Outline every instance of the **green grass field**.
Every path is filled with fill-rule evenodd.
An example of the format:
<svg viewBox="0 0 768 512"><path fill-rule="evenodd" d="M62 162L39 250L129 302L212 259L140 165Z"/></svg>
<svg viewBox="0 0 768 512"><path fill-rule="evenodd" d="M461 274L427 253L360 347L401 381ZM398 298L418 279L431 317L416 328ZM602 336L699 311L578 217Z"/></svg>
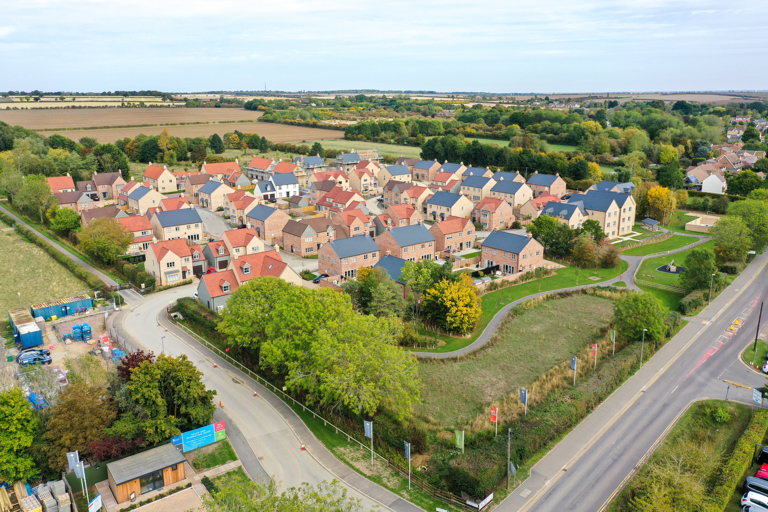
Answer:
<svg viewBox="0 0 768 512"><path fill-rule="evenodd" d="M498 311L511 302L539 292L549 291L578 285L593 284L612 279L624 273L629 266L624 260L614 269L578 269L573 266L558 270L556 274L542 279L511 286L492 292L487 293L481 297L482 305L482 313L471 336L467 338L460 338L419 330L420 334L428 338L437 339L446 343L434 349L425 349L421 348L413 350L428 352L450 352L464 347L475 341Z"/></svg>
<svg viewBox="0 0 768 512"><path fill-rule="evenodd" d="M757 353L753 348L754 344L750 343L742 353L742 360L748 364L750 364L754 361L757 368L761 371L763 363L765 363L768 356L768 344L762 340L757 340Z"/></svg>
<svg viewBox="0 0 768 512"><path fill-rule="evenodd" d="M559 151L564 152L579 151L577 146L568 145L554 144L550 143L548 144L550 152L551 151Z"/></svg>
<svg viewBox="0 0 768 512"><path fill-rule="evenodd" d="M677 311L680 301L685 295L685 291L676 292L672 291L659 289L649 286L638 284L638 285L641 290L654 296L661 301L664 306L673 311Z"/></svg>
<svg viewBox="0 0 768 512"><path fill-rule="evenodd" d="M223 440L209 447L199 448L192 459L192 464L195 469L199 471L219 466L229 462L239 460L228 440Z"/></svg>
<svg viewBox="0 0 768 512"><path fill-rule="evenodd" d="M76 277L64 267L35 245L22 239L15 231L7 231L0 234L0 258L7 262L14 262L13 270L5 273L0 288L0 311L3 315L7 310L40 302L67 297L88 290L88 285Z"/></svg>
<svg viewBox="0 0 768 512"><path fill-rule="evenodd" d="M665 228L671 231L686 233L691 233L685 230L685 224L693 220L697 217L681 211L675 211L670 219L670 221L667 227Z"/></svg>
<svg viewBox="0 0 768 512"><path fill-rule="evenodd" d="M509 395L516 389L530 384L551 368L568 359L575 352L591 342L596 331L611 321L613 301L589 294L548 301L517 318L502 332L503 340L474 357L459 361L437 362L421 362L418 373L422 381L422 403L415 407L416 412L435 419L448 428L460 428L495 400Z"/></svg>
<svg viewBox="0 0 768 512"><path fill-rule="evenodd" d="M616 512L635 509L628 505L633 496L651 492L652 481L666 480L668 484L676 473L672 469L681 459L679 454L695 450L693 456L707 457L704 463L687 463L684 470L679 473L685 481L679 484L687 488L687 473L692 472L691 478L702 481L704 486L703 495L712 488L720 474L721 464L732 451L736 443L746 428L750 418L750 407L741 404L716 400L695 403L688 409L648 461L631 480L608 508L608 512ZM722 408L727 411L728 421L717 422L715 412ZM695 510L708 510L706 501ZM675 508L673 504L670 510L690 510L687 508ZM667 479L658 478L660 474L668 475ZM737 511L740 507L725 509Z"/></svg>
<svg viewBox="0 0 768 512"><path fill-rule="evenodd" d="M315 142L319 142L326 149L342 150L348 152L355 150L364 150L377 149L380 155L388 154L397 157L401 156L409 158L420 158L421 152L421 148L416 146L411 146L387 144L374 142L348 141L350 140L337 139L336 140L307 141L296 144L306 144L311 146Z"/></svg>
<svg viewBox="0 0 768 512"><path fill-rule="evenodd" d="M678 249L690 244L695 243L698 239L677 235L675 235L663 241L648 244L623 251L622 254L626 256L644 256L661 253Z"/></svg>

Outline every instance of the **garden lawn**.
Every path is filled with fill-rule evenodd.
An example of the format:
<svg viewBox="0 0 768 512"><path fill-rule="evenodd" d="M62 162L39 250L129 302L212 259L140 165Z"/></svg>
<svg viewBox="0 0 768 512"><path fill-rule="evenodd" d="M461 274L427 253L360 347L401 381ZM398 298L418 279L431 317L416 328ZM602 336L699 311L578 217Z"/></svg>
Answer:
<svg viewBox="0 0 768 512"><path fill-rule="evenodd" d="M673 235L672 237L660 242L653 243L649 243L645 245L622 251L622 255L627 256L644 256L666 252L684 247L697 241L695 238L678 235Z"/></svg>
<svg viewBox="0 0 768 512"><path fill-rule="evenodd" d="M738 440L743 433L750 419L750 408L744 405L716 400L695 402L681 418L649 460L630 481L608 508L608 512L616 512L630 510L629 503L639 488L647 488L652 480L653 465L658 464L671 454L674 447L680 443L689 443L703 454L711 452L713 458L719 462L712 465L710 471L703 474L695 473L695 478L703 480L706 488L710 491L721 471L721 463L733 450ZM717 424L710 411L726 407L731 419ZM706 503L702 503L700 510L707 510Z"/></svg>
<svg viewBox="0 0 768 512"><path fill-rule="evenodd" d="M420 361L419 374L422 381L422 402L415 407L416 412L432 418L448 428L460 428L475 417L491 403L512 393L519 387L529 385L550 369L568 359L573 353L589 344L598 329L608 325L612 315L613 301L600 297L579 294L573 297L545 301L542 305L516 318L501 340L489 349L480 351L478 355L459 361Z"/></svg>
<svg viewBox="0 0 768 512"><path fill-rule="evenodd" d="M319 142L325 149L342 150L346 152L350 152L354 150L367 150L376 149L380 156L387 154L397 157L403 156L409 158L421 158L421 148L417 146L412 146L389 144L374 142L366 142L338 139L330 140L310 141L303 142L295 144L306 144L311 146L315 142Z"/></svg>
<svg viewBox="0 0 768 512"><path fill-rule="evenodd" d="M667 290L665 290L639 284L638 286L641 290L654 296L661 301L663 305L672 311L677 311L681 300L685 297L685 291L676 292Z"/></svg>
<svg viewBox="0 0 768 512"><path fill-rule="evenodd" d="M0 310L2 314L11 309L40 302L63 298L83 292L88 289L88 285L74 275L40 248L22 238L14 231L0 232L0 258L6 262L13 262L12 268L7 269L0 281Z"/></svg>
<svg viewBox="0 0 768 512"><path fill-rule="evenodd" d="M192 459L192 464L196 471L200 471L219 466L238 459L230 443L226 439L210 447L199 448Z"/></svg>
<svg viewBox="0 0 768 512"><path fill-rule="evenodd" d="M762 340L757 340L757 351L755 354L754 345L752 342L745 349L742 354L742 359L745 363L750 364L754 361L757 369L762 371L762 367L768 356L768 344Z"/></svg>
<svg viewBox="0 0 768 512"><path fill-rule="evenodd" d="M672 215L669 224L665 228L669 230L684 233L691 233L685 230L685 224L697 218L697 216L691 215L685 212L679 211L675 211Z"/></svg>
<svg viewBox="0 0 768 512"><path fill-rule="evenodd" d="M492 292L486 293L481 297L482 305L482 312L477 324L471 335L466 338L448 336L419 329L419 334L427 338L441 340L444 344L435 349L418 348L412 350L427 352L450 352L464 347L475 341L498 311L509 303L537 293L572 287L579 285L593 284L612 279L618 277L627 270L628 264L622 260L617 267L610 269L581 269L570 267L558 270L554 275L545 278L511 286Z"/></svg>

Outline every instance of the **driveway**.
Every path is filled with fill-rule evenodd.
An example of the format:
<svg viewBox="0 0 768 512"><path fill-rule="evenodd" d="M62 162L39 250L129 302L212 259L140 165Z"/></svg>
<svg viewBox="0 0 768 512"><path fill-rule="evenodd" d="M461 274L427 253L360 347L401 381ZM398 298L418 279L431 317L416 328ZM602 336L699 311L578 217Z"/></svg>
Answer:
<svg viewBox="0 0 768 512"><path fill-rule="evenodd" d="M280 250L279 253L281 257L294 271L298 273L304 270L307 270L314 273L317 273L319 267L319 263L318 259L306 259L284 250Z"/></svg>
<svg viewBox="0 0 768 512"><path fill-rule="evenodd" d="M366 200L366 205L369 211L372 216L379 215L384 212L379 205L377 198L381 196L376 195L371 198Z"/></svg>
<svg viewBox="0 0 768 512"><path fill-rule="evenodd" d="M225 231L233 229L225 219L220 215L205 208L197 206L194 207L203 221L205 230L209 234L216 239L220 239Z"/></svg>

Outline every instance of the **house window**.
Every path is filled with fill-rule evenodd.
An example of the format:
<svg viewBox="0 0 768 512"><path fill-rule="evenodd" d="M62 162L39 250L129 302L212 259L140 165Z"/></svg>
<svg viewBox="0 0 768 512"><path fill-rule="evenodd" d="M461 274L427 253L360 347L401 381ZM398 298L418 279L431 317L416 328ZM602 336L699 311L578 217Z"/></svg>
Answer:
<svg viewBox="0 0 768 512"><path fill-rule="evenodd" d="M167 268L174 268L175 266L175 262L171 261L172 262L167 262Z"/></svg>
<svg viewBox="0 0 768 512"><path fill-rule="evenodd" d="M200 227L198 223L196 223L195 226L195 228L199 228Z"/></svg>
<svg viewBox="0 0 768 512"><path fill-rule="evenodd" d="M487 253L489 253L489 249L487 246L485 249L486 254Z"/></svg>
<svg viewBox="0 0 768 512"><path fill-rule="evenodd" d="M313 237L305 237L305 242L311 242L313 241Z"/></svg>
<svg viewBox="0 0 768 512"><path fill-rule="evenodd" d="M352 259L353 263L356 263L357 261L357 257L353 257Z"/></svg>
<svg viewBox="0 0 768 512"><path fill-rule="evenodd" d="M189 263L189 257L185 257L184 260L185 263Z"/></svg>
<svg viewBox="0 0 768 512"><path fill-rule="evenodd" d="M224 253L224 249L221 245L218 249L218 253L219 255L223 255Z"/></svg>
<svg viewBox="0 0 768 512"><path fill-rule="evenodd" d="M377 253L372 253L372 259L376 259L377 257Z"/></svg>
<svg viewBox="0 0 768 512"><path fill-rule="evenodd" d="M309 253L310 253L314 251L314 248L312 247L308 247L307 249L306 247L306 252Z"/></svg>
<svg viewBox="0 0 768 512"><path fill-rule="evenodd" d="M447 235L446 238L447 240L451 240L453 237L453 235Z"/></svg>
<svg viewBox="0 0 768 512"><path fill-rule="evenodd" d="M421 249L424 249L425 248L425 244L421 244Z"/></svg>
<svg viewBox="0 0 768 512"><path fill-rule="evenodd" d="M166 232L169 233L172 231L170 227L166 229Z"/></svg>
<svg viewBox="0 0 768 512"><path fill-rule="evenodd" d="M199 241L200 237L200 235L198 234L191 234L193 235L188 235L188 240L193 241Z"/></svg>
<svg viewBox="0 0 768 512"><path fill-rule="evenodd" d="M536 251L536 256L540 256L540 251Z"/></svg>
<svg viewBox="0 0 768 512"><path fill-rule="evenodd" d="M228 283L224 283L222 286L222 291L225 293L229 293L230 289L230 285Z"/></svg>
<svg viewBox="0 0 768 512"><path fill-rule="evenodd" d="M167 281L170 282L174 282L179 280L180 279L180 275L179 273L175 273L168 276Z"/></svg>
<svg viewBox="0 0 768 512"><path fill-rule="evenodd" d="M408 248L406 247L404 247L402 252L405 253L409 252L408 251Z"/></svg>
<svg viewBox="0 0 768 512"><path fill-rule="evenodd" d="M369 259L369 255L367 254L366 254L362 257L364 257L364 260L368 260Z"/></svg>
<svg viewBox="0 0 768 512"><path fill-rule="evenodd" d="M175 229L177 232L180 231L180 226L176 226Z"/></svg>
<svg viewBox="0 0 768 512"><path fill-rule="evenodd" d="M526 253L525 255L524 253L522 256L522 259L526 259L527 257Z"/></svg>
<svg viewBox="0 0 768 512"><path fill-rule="evenodd" d="M343 262L345 263L343 264L347 264L349 263L349 259L347 258L345 258Z"/></svg>
<svg viewBox="0 0 768 512"><path fill-rule="evenodd" d="M250 274L251 272L251 270L250 265L247 264L242 267L242 272L245 276L245 274Z"/></svg>

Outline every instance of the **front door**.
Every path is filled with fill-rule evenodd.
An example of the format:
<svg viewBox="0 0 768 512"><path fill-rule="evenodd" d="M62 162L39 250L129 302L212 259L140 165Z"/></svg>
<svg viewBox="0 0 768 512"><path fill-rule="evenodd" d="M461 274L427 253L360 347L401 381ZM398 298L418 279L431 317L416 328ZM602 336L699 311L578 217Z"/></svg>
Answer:
<svg viewBox="0 0 768 512"><path fill-rule="evenodd" d="M186 278L187 272L186 270L182 270L182 280L185 280Z"/></svg>

